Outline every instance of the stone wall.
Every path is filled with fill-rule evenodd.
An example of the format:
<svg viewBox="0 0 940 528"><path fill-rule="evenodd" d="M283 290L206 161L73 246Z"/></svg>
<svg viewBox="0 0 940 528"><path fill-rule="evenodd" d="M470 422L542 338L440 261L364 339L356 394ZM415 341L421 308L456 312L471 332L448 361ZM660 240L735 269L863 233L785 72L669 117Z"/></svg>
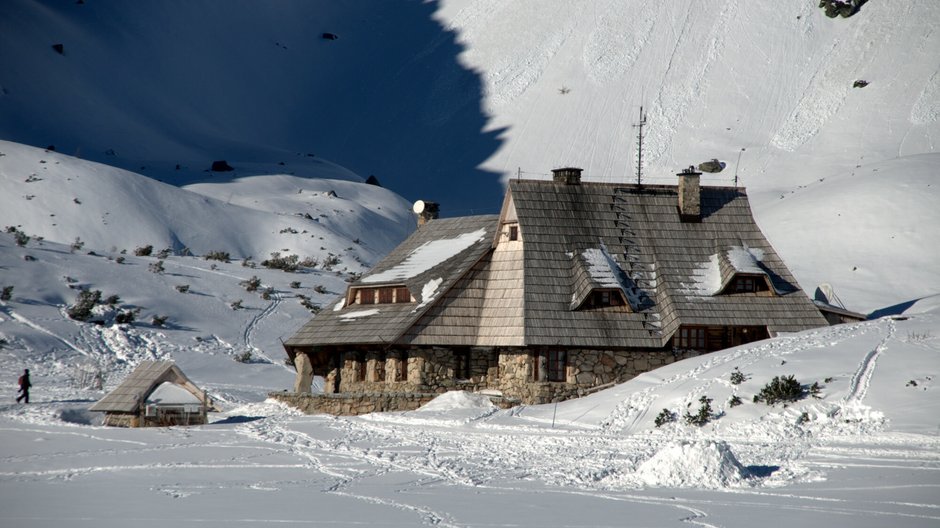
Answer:
<svg viewBox="0 0 940 528"><path fill-rule="evenodd" d="M545 351L516 348L434 348L382 351L350 351L343 353L340 372L335 369L328 374L326 386L329 393L336 375L340 375L340 393L306 396L312 400L303 399L304 395L291 393L277 399L296 398L296 406L307 412L323 412L333 414L356 414L389 410L411 410L427 402L435 395L452 390L478 391L487 389L501 391L505 404L538 404L565 400L589 393L599 386L624 382L642 373L698 354L694 352L676 352L669 350L626 351L620 350L567 349L565 381L546 381L547 363ZM541 379L534 379L537 371Z"/></svg>
<svg viewBox="0 0 940 528"><path fill-rule="evenodd" d="M404 411L416 409L432 400L438 394L414 393L354 393L332 394L308 394L281 392L269 394L269 397L296 408L307 414L357 415L375 412L398 411Z"/></svg>

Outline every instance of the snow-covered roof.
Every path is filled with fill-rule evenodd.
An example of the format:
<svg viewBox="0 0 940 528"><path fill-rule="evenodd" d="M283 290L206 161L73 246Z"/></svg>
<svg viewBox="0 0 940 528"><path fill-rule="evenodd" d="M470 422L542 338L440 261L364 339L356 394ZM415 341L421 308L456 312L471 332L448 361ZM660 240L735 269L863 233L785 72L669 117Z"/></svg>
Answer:
<svg viewBox="0 0 940 528"><path fill-rule="evenodd" d="M136 413L142 405L152 400L155 403L163 403L159 400L166 398L175 400L183 398L178 391L184 391L198 402L205 402L205 393L193 384L172 361L141 361L133 372L124 379L121 384L92 406L88 410L100 412Z"/></svg>
<svg viewBox="0 0 940 528"><path fill-rule="evenodd" d="M496 214L433 220L420 227L407 239L358 281L351 285L350 289L388 285L405 285L416 302L373 305L346 305L346 301L341 299L329 310L322 311L284 343L288 347L313 344L376 343L390 343L396 340L417 321L433 302L452 287L491 247L498 223Z"/></svg>
<svg viewBox="0 0 940 528"><path fill-rule="evenodd" d="M355 315L358 305L321 313L286 343L288 347L373 342L423 345L620 347L661 348L681 325L722 326L765 326L772 332L795 331L827 324L756 225L743 188L701 187L701 221L684 223L677 213L677 186L586 183L563 186L550 181L511 180L509 191L521 238L518 250L504 249L503 244L518 244L492 236L501 224L495 217L468 217L430 222L384 260L358 284L375 284L404 279L419 304L383 305L379 314L353 319L341 317L345 311ZM737 274L761 275L773 292L723 293ZM590 293L601 290L621 291L629 306L583 306Z"/></svg>

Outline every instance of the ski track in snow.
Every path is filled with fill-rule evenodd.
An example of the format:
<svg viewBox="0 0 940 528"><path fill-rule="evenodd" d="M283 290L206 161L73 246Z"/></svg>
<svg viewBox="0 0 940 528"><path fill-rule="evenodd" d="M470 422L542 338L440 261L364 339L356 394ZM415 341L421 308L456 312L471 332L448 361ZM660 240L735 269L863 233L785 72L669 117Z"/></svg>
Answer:
<svg viewBox="0 0 940 528"><path fill-rule="evenodd" d="M852 378L849 392L843 401L843 404L854 405L860 405L864 399L868 391L872 378L874 374L877 361L880 355L887 349L888 343L894 336L896 332L896 325L894 321L889 319L887 323L888 327L888 331L883 340L871 351L867 354L859 366Z"/></svg>
<svg viewBox="0 0 940 528"><path fill-rule="evenodd" d="M718 12L713 23L709 24L711 29L704 41L702 63L691 68L691 74L675 62L683 55L679 48L685 43L693 43L697 40L687 37L699 23L692 9L688 9L674 48L671 52L657 97L648 114L650 123L656 125L650 127L645 152L646 163L652 164L665 153L682 124L686 114L696 99L701 97L709 73L715 63L719 61L724 48L727 31L724 30L737 14L738 2L728 0L718 9L706 8L707 15L714 11Z"/></svg>
<svg viewBox="0 0 940 528"><path fill-rule="evenodd" d="M271 302L259 313L248 322L243 333L243 337L246 347L259 355L269 361L272 360L262 350L254 346L253 341L253 336L264 319L275 313L282 300L282 296L280 292L274 291L271 296Z"/></svg>
<svg viewBox="0 0 940 528"><path fill-rule="evenodd" d="M859 78L881 50L890 40L893 20L905 20L912 16L913 3L909 3L904 12L899 12L898 6L886 6L872 5L866 6L866 17L856 17L857 24L852 31L857 35L865 35L866 45L855 47L844 45L843 40L856 40L848 37L844 39L834 38L827 53L819 59L819 63L790 115L771 139L771 145L786 151L793 152L817 135L829 120L838 113L850 96L853 81Z"/></svg>

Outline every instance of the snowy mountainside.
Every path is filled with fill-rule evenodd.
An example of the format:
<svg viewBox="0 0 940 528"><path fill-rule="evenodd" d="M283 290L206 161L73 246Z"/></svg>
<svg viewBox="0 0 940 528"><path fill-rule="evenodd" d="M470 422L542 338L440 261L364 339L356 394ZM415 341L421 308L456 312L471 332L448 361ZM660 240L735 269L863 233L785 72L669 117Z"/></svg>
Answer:
<svg viewBox="0 0 940 528"><path fill-rule="evenodd" d="M251 257L260 261L277 252L322 260L330 253L340 256L344 266L355 272L389 251L414 228L414 220L404 199L381 187L345 181L294 177L285 175L251 177L188 189L176 187L127 171L57 153L0 140L0 226L18 226L22 232L62 243L71 243L80 237L89 250L116 248L131 251L146 244L179 252L185 248L200 256L211 251L227 251L236 259Z"/></svg>
<svg viewBox="0 0 940 528"><path fill-rule="evenodd" d="M190 2L170 8L114 2L13 0L0 4L0 84L0 137L126 168L180 186L274 172L357 181L370 174L403 196L441 202L444 217L496 211L501 202L500 177L547 178L549 169L571 165L583 167L586 181L635 181L638 107L646 108L645 181L671 184L678 169L715 158L726 163L724 172L704 176L705 184L729 185L738 176L771 243L792 247L796 234L817 232L815 215L785 215L780 196L895 159L900 172L912 166L936 167L936 139L940 134L940 70L935 59L940 48L940 3L909 0L867 3L852 18L827 18L813 2L648 2L640 0L557 1L548 6L533 1L464 0L394 3L281 2L276 9L236 0L220 11L212 2ZM937 275L921 271L911 283L923 289L891 286L879 300L871 282L892 272L867 261L868 274L848 273L844 255L872 254L885 247L860 249L860 236L827 236L826 257L802 264L794 251L781 251L808 293L821 282L831 283L853 311L869 312L940 291ZM916 196L900 193L893 204L920 225L917 240L940 238L933 208ZM235 173L207 174L210 162L227 159ZM885 233L901 233L906 225L881 221ZM844 196L866 196L845 179ZM229 193L211 193L227 202ZM844 222L866 223L843 215Z"/></svg>
<svg viewBox="0 0 940 528"><path fill-rule="evenodd" d="M0 302L0 367L11 373L29 367L37 380L46 385L43 391L84 391L75 374L87 370L104 371L106 387L113 387L143 359L174 360L196 380L224 401L263 400L267 391L290 387L294 371L286 366L280 341L308 320L312 313L301 304L306 296L310 305L322 305L345 290L345 273L315 269L294 273L186 256L142 257L108 250L76 251L60 243L30 240L23 248L17 245L11 232L0 234L0 288L11 288L10 299ZM72 319L67 315L68 308L77 304L81 290L100 291L102 301L86 323ZM136 312L132 324L117 324L116 316L123 312ZM255 291L248 291L246 283L255 276L259 284ZM109 296L118 296L112 307L103 302ZM249 353L249 361L239 362L234 359ZM155 263L162 262L162 272L152 270ZM166 319L162 324L155 323L155 316Z"/></svg>
<svg viewBox="0 0 940 528"><path fill-rule="evenodd" d="M937 242L940 238L940 152L898 158L858 166L848 171L796 188L763 207L756 214L759 224L809 294L816 285L833 282L841 299L849 308L866 313L940 293L940 274L937 263L940 253Z"/></svg>
<svg viewBox="0 0 940 528"><path fill-rule="evenodd" d="M481 131L487 118L480 111L480 89L476 74L456 61L460 50L452 33L432 18L438 2L347 2L292 0L271 5L239 0L220 5L203 1L176 3L75 2L71 0L9 0L0 4L0 116L0 138L41 147L54 145L58 151L139 172L177 185L203 181L213 160L226 160L240 176L284 172L306 177L332 171L330 178L361 180L371 175L412 201L418 198L446 203L448 214L467 214L472 209L496 210L501 193L497 175L476 168L498 142L498 133ZM325 168L322 159L338 164ZM62 54L51 47L61 43Z"/></svg>

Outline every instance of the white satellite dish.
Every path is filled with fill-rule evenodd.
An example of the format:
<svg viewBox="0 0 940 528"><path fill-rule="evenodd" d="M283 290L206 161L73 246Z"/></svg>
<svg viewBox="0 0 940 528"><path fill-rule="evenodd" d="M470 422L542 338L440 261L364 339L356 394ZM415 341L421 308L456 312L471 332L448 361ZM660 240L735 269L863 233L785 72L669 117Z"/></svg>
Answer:
<svg viewBox="0 0 940 528"><path fill-rule="evenodd" d="M425 209L425 202L422 200L418 200L414 203L413 208L413 212L420 215Z"/></svg>

